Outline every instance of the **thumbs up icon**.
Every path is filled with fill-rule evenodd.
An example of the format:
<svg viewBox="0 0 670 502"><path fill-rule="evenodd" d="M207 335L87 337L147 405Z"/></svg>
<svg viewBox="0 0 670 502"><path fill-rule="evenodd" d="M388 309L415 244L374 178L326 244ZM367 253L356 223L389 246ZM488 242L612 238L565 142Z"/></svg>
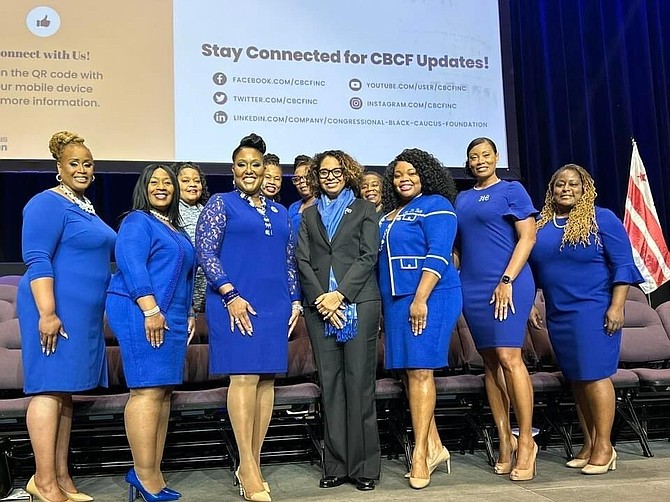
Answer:
<svg viewBox="0 0 670 502"><path fill-rule="evenodd" d="M47 13L46 15L45 13L44 18L36 20L37 27L50 27L48 26L52 23L51 22L48 18Z"/></svg>

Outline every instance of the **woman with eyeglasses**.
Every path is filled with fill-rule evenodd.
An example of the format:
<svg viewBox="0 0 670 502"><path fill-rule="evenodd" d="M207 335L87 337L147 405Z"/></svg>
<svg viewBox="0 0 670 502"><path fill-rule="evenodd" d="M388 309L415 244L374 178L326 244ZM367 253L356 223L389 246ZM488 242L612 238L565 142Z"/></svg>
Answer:
<svg viewBox="0 0 670 502"><path fill-rule="evenodd" d="M324 465L320 488L331 488L350 481L359 490L373 490L380 473L380 448L376 418L375 395L376 342L380 318L381 298L374 271L377 259L379 241L378 218L374 205L365 200L357 199L363 171L362 166L346 153L335 149L315 155L306 174L312 193L318 194L316 203L304 210L296 254L304 297L305 319L316 361L322 393L324 417Z"/></svg>
<svg viewBox="0 0 670 502"><path fill-rule="evenodd" d="M316 200L311 187L307 181L307 173L312 159L306 155L298 155L294 161L294 174L292 178L292 182L299 194L301 199L291 204L288 209L288 213L292 228L296 236L298 235L303 211L308 207L314 204Z"/></svg>

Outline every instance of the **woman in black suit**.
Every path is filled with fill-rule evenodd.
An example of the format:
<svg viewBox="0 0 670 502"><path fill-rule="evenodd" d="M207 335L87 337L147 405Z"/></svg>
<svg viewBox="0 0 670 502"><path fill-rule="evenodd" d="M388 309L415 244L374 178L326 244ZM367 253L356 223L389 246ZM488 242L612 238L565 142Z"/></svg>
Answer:
<svg viewBox="0 0 670 502"><path fill-rule="evenodd" d="M315 357L321 385L324 415L325 443L324 475L319 484L324 489L351 482L360 490L373 490L380 473L380 448L376 419L375 394L376 343L380 317L380 295L374 271L378 253L379 233L375 208L370 202L357 198L363 169L350 155L338 150L316 154L306 175L318 202L304 211L296 254L304 295L305 319Z"/></svg>

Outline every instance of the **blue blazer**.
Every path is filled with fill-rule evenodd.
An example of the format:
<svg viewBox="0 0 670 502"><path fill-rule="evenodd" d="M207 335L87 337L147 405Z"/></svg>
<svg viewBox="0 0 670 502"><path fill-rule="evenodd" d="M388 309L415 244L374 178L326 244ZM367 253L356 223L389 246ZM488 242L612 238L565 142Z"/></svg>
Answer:
<svg viewBox="0 0 670 502"><path fill-rule="evenodd" d="M391 291L394 296L414 294L417 288L424 270L434 273L440 279L434 289L447 289L460 286L460 279L451 259L457 226L457 219L455 211L449 200L440 195L420 195L401 210L387 228L382 237L381 253L379 259L387 259L390 273ZM386 216L381 220L380 225L384 222Z"/></svg>

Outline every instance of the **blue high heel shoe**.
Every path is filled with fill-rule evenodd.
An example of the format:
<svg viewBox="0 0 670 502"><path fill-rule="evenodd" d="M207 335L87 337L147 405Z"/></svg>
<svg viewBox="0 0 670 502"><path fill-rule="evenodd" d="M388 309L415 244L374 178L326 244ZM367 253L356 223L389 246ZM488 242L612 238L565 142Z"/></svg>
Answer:
<svg viewBox="0 0 670 502"><path fill-rule="evenodd" d="M125 480L129 485L128 502L132 502L136 499L140 497L146 502L157 502L174 501L179 499L178 495L167 492L165 488L156 494L152 493L145 489L138 478L134 468L131 468L125 476Z"/></svg>
<svg viewBox="0 0 670 502"><path fill-rule="evenodd" d="M181 498L182 496L182 494L181 493L166 486L167 487L164 487L162 491L169 494L176 496L177 498Z"/></svg>

